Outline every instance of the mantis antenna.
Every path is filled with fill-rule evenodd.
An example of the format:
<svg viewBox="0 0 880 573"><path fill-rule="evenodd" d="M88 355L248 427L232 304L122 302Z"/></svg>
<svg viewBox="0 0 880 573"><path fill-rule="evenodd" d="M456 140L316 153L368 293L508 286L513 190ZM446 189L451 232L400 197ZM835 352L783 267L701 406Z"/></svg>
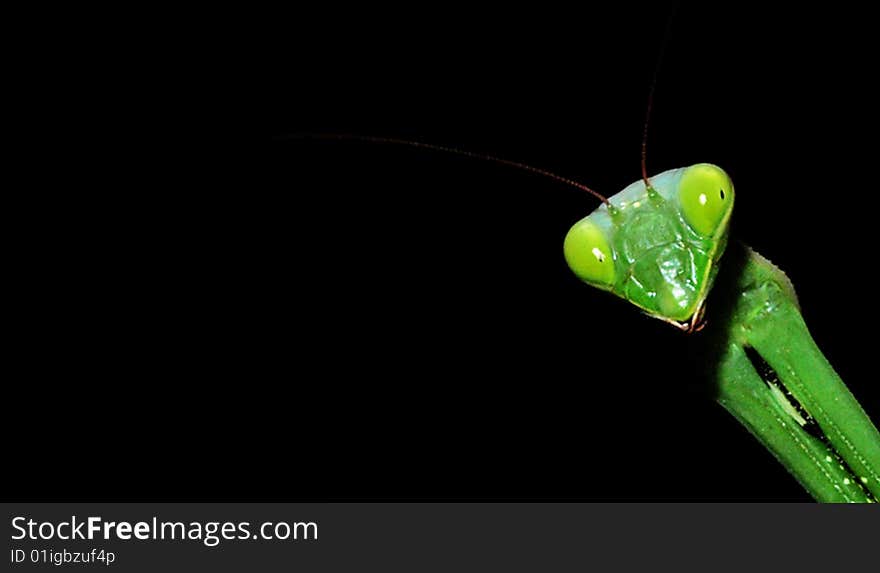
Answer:
<svg viewBox="0 0 880 573"><path fill-rule="evenodd" d="M653 101L660 70L664 57L665 52L670 36L676 10L679 2L675 2L669 15L666 25L660 51L654 71L649 91L647 103L641 150L641 166L642 178L647 189L651 187L647 172L646 158L647 152L647 145L649 125L653 105Z"/></svg>
<svg viewBox="0 0 880 573"><path fill-rule="evenodd" d="M486 154L482 154L451 147L396 138L348 134L326 134L298 133L281 137L278 139L304 139L308 138L319 139L330 139L360 141L375 143L396 144L444 152L505 165L513 167L533 173L561 182L587 192L594 196L610 207L611 205L606 197L579 182L536 167Z"/></svg>

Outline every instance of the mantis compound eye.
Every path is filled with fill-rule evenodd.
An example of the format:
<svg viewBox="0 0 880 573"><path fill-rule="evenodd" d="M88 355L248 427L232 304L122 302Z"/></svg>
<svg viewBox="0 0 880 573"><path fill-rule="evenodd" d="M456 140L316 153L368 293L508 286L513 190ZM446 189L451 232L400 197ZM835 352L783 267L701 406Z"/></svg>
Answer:
<svg viewBox="0 0 880 573"><path fill-rule="evenodd" d="M586 218L574 224L569 231L564 242L564 255L567 263L576 276L587 283L602 287L609 288L614 284L616 275L613 253L603 232L595 223Z"/></svg>
<svg viewBox="0 0 880 573"><path fill-rule="evenodd" d="M716 166L704 163L694 165L686 169L679 183L679 198L682 214L685 220L692 229L701 235L708 237L715 236L719 230L725 227L724 223L727 219L732 209L734 200L734 187L728 176L723 170Z"/></svg>

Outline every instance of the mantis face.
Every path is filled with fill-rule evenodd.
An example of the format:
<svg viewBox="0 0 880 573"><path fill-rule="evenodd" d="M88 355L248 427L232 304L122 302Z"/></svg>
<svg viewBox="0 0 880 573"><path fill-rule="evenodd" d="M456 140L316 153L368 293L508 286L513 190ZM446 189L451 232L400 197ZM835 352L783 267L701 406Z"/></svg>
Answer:
<svg viewBox="0 0 880 573"><path fill-rule="evenodd" d="M702 317L703 304L718 270L718 263L726 245L730 217L734 202L734 187L727 174L719 167L709 164L697 164L690 167L670 170L651 178L649 188L641 181L631 184L589 215L572 226L564 241L564 254L569 267L582 281L628 300L652 316L688 330L697 328Z"/></svg>

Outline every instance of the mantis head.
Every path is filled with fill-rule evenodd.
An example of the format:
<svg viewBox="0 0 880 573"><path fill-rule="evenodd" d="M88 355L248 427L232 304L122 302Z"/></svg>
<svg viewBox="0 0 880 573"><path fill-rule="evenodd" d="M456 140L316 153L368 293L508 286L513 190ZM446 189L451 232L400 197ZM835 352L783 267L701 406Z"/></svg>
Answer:
<svg viewBox="0 0 880 573"><path fill-rule="evenodd" d="M734 187L727 173L717 166L703 163L662 173L652 178L647 186L643 180L634 183L612 197L588 216L576 223L567 234L564 245L564 256L571 270L583 281L598 288L609 291L637 305L650 315L691 331L699 326L704 302L718 269L718 262L724 250L735 197Z"/></svg>

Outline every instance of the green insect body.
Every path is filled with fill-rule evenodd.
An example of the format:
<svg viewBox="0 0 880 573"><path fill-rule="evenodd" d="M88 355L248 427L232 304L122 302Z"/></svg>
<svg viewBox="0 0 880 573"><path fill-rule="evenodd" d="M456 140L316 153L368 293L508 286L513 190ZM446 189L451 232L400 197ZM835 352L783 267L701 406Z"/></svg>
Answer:
<svg viewBox="0 0 880 573"><path fill-rule="evenodd" d="M717 273L719 260L725 249L734 199L734 188L727 174L719 167L709 164L698 164L690 167L669 170L650 179L650 187L641 181L631 184L572 227L565 239L564 252L568 265L582 281L630 301L650 315L685 328L693 328L701 317L701 310Z"/></svg>
<svg viewBox="0 0 880 573"><path fill-rule="evenodd" d="M815 344L803 320L793 286L783 272L743 244L734 242L726 256L725 271L719 272L720 260L727 246L729 224L734 202L734 187L726 172L712 164L698 164L668 171L630 185L571 227L564 241L564 256L570 268L580 280L631 302L652 316L689 331L701 328L705 301L717 277L718 303L713 309L713 325L707 331L705 355L716 400L742 423L765 446L819 502L875 502L880 500L880 433ZM386 138L351 136L331 136L335 138L402 144L488 160L535 172L592 192L581 184L524 164L436 145ZM771 372L763 372L749 355L756 352Z"/></svg>
<svg viewBox="0 0 880 573"><path fill-rule="evenodd" d="M733 274L725 280L725 294L718 316L723 316L712 335L714 346L706 355L714 357L711 378L715 384L716 400L745 425L789 470L817 500L828 502L875 502L880 496L880 434L814 343L802 319L794 289L785 275L761 256L740 244L733 251ZM653 177L648 186L642 180L625 188L571 228L564 241L564 254L569 267L582 281L628 300L652 316L690 331L700 328L706 298L718 273L720 260L725 251L734 198L733 185L725 172L712 164L698 164L690 167L670 170ZM748 351L754 351L772 368L772 375L764 378L748 356Z"/></svg>
<svg viewBox="0 0 880 573"><path fill-rule="evenodd" d="M785 274L766 259L741 243L734 243L726 257L732 272L719 282L723 302L712 312L722 316L710 334L712 341L710 376L714 383L716 400L732 414L773 453L818 502L876 502L880 497L880 433L814 342L803 319L793 286ZM748 350L757 353L776 374L768 379L758 372L748 355Z"/></svg>

